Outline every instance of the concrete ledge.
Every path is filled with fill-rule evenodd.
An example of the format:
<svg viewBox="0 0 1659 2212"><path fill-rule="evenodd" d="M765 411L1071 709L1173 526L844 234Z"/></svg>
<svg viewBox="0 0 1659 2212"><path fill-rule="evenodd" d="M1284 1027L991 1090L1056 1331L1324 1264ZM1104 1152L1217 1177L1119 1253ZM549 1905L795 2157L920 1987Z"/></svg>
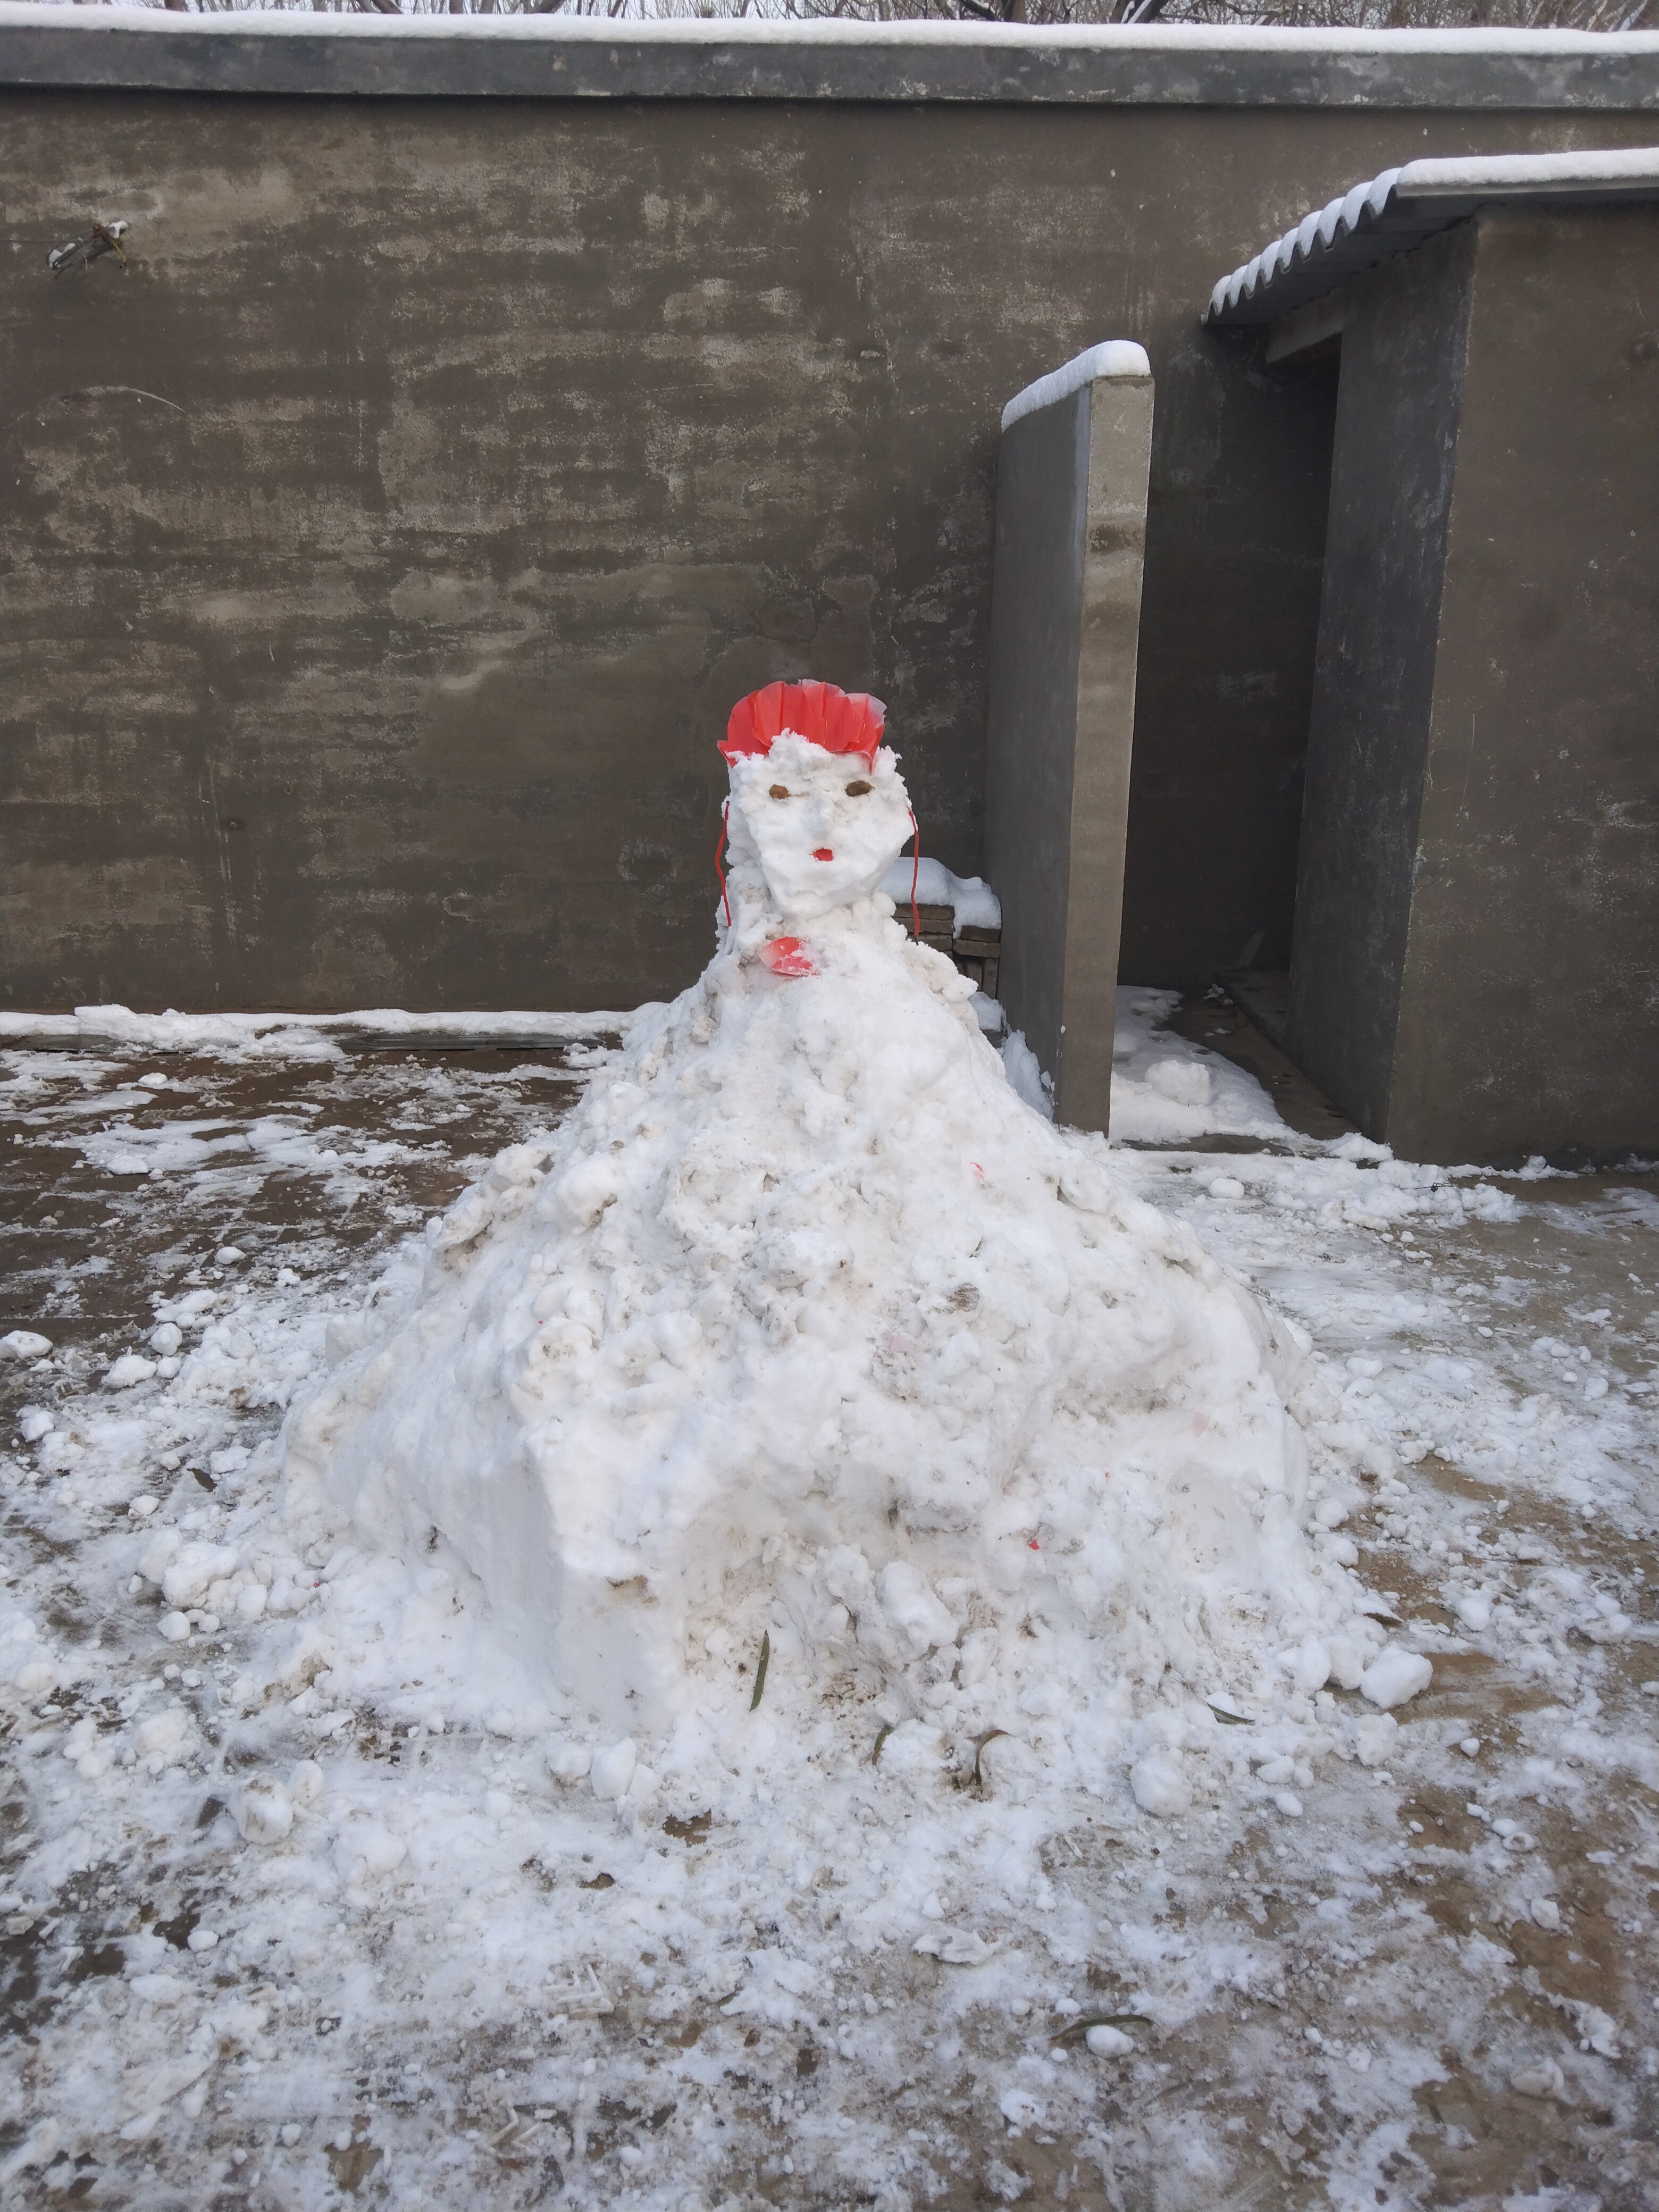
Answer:
<svg viewBox="0 0 1659 2212"><path fill-rule="evenodd" d="M1189 27L1145 31L956 24L778 24L727 20L621 23L593 19L470 17L462 30L448 16L186 15L158 9L0 4L0 82L10 87L331 96L807 100L894 102L946 101L1172 106L1623 111L1659 109L1659 34L1595 35L1565 33L1301 33Z"/></svg>
<svg viewBox="0 0 1659 2212"><path fill-rule="evenodd" d="M143 1013L114 1004L79 1007L70 1013L0 1012L0 1050L143 1054L228 1053L273 1059L313 1056L331 1048L362 1051L550 1050L625 1034L635 1017L629 1012L555 1012L521 1010L420 1013L400 1009L368 1009L326 1014L289 1012Z"/></svg>
<svg viewBox="0 0 1659 2212"><path fill-rule="evenodd" d="M1109 341L1082 352L1060 368L1032 382L1014 397L1003 409L1000 427L1005 433L1017 422L1042 408L1054 404L1090 383L1115 377L1146 378L1152 374L1146 349L1133 342Z"/></svg>
<svg viewBox="0 0 1659 2212"><path fill-rule="evenodd" d="M1152 378L1125 373L1139 348L1121 343L1093 349L1028 390L1054 396L1007 421L999 453L988 744L986 840L988 874L1004 906L1000 974L1001 1003L1054 1084L1056 1116L1070 1125L1106 1132L1109 1121L1153 398ZM1080 365L1105 364L1107 373L1078 382Z"/></svg>

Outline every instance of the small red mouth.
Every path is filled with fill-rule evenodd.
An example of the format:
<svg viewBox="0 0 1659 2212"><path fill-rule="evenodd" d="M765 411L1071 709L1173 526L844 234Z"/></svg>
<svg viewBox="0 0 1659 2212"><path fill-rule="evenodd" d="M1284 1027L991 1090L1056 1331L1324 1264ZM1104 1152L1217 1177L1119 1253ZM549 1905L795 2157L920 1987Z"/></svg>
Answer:
<svg viewBox="0 0 1659 2212"><path fill-rule="evenodd" d="M815 849L812 857L819 862L832 862L835 856L832 849L826 848Z"/></svg>

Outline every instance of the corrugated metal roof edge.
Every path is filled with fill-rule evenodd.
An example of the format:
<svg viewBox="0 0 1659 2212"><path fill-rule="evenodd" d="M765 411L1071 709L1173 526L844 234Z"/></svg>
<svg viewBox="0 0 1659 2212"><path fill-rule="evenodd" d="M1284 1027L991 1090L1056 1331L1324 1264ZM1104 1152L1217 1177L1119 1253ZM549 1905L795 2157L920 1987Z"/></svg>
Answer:
<svg viewBox="0 0 1659 2212"><path fill-rule="evenodd" d="M1583 155L1504 156L1422 161L1389 170L1316 210L1246 264L1217 283L1202 319L1212 327L1268 322L1334 289L1349 277L1496 203L1544 207L1613 205L1659 200L1659 147Z"/></svg>

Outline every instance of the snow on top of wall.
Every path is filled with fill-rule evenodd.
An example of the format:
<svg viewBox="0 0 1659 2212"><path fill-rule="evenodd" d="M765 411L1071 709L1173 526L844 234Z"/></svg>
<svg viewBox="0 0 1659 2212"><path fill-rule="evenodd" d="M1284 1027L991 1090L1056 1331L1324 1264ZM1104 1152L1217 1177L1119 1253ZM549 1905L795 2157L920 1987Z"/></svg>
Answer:
<svg viewBox="0 0 1659 2212"><path fill-rule="evenodd" d="M1659 185L1659 146L1636 149L1419 159L1395 172L1396 194L1402 199L1443 193L1528 191L1564 185L1651 182Z"/></svg>
<svg viewBox="0 0 1659 2212"><path fill-rule="evenodd" d="M1064 399L1085 386L1099 379L1148 377L1151 373L1147 353L1138 343L1112 339L1089 349L1054 371L1029 385L1006 404L1000 419L1004 432L1025 416Z"/></svg>
<svg viewBox="0 0 1659 2212"><path fill-rule="evenodd" d="M1218 50L1346 54L1380 52L1454 55L1492 52L1518 55L1659 53L1659 33L1556 31L1287 30L1252 26L1035 26L960 21L852 22L826 20L785 21L750 18L569 18L541 15L489 15L328 14L253 9L199 15L137 6L80 4L82 0L0 0L0 27L139 30L157 35L526 40L552 43L915 46L1133 50L1146 52Z"/></svg>
<svg viewBox="0 0 1659 2212"><path fill-rule="evenodd" d="M1394 204L1408 205L1443 198L1506 198L1579 187L1659 185L1659 146L1626 149L1420 159L1386 171L1307 215L1301 222L1216 283L1211 296L1207 317L1216 319L1276 281L1382 218Z"/></svg>

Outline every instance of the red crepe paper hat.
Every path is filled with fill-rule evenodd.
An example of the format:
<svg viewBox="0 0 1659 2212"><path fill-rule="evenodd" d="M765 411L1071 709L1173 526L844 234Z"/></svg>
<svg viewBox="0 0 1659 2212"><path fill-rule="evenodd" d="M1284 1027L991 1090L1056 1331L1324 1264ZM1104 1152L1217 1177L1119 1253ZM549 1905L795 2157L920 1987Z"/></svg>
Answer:
<svg viewBox="0 0 1659 2212"><path fill-rule="evenodd" d="M768 754L775 738L785 730L795 732L832 754L860 756L871 766L882 738L885 710L884 703L866 694L848 695L833 684L819 682L793 684L776 682L744 697L732 709L726 738L719 748L728 761Z"/></svg>

